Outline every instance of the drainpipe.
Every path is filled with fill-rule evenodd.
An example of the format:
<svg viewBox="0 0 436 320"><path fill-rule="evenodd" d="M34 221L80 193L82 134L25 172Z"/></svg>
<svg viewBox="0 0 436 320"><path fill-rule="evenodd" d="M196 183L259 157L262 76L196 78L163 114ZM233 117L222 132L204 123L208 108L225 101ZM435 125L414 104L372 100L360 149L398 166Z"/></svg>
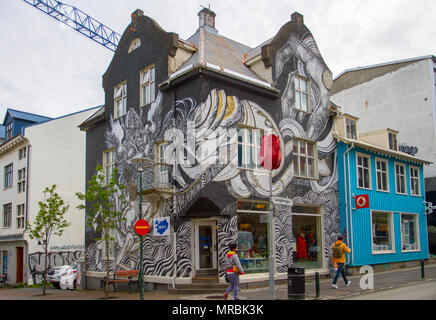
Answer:
<svg viewBox="0 0 436 320"><path fill-rule="evenodd" d="M25 211L26 209L25 218L25 228L23 232L23 236L27 229L28 223L27 225L28 219L28 211L29 185L29 175L30 167L29 169L30 157L30 149L31 145L29 144L27 147L27 155L26 174L26 194Z"/></svg>
<svg viewBox="0 0 436 320"><path fill-rule="evenodd" d="M347 224L348 231L347 234L347 239L349 242L351 249L351 262L353 265L354 261L354 256L353 239L352 234L353 234L352 213L351 191L351 185L350 164L350 157L349 150L350 152L353 147L354 149L354 142L352 142L350 146L347 150L344 155L344 159L345 158L345 154L347 154L347 158L348 178L348 193L346 199L346 204L347 202L348 197L350 198L349 205L350 225L348 225L348 213L346 210ZM348 210L348 206L346 206L347 208Z"/></svg>

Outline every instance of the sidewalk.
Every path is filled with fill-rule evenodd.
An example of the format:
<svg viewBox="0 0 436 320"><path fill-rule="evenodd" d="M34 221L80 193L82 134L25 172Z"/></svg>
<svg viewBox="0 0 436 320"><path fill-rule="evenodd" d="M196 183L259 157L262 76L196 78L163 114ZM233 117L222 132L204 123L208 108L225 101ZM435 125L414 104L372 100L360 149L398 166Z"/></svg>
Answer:
<svg viewBox="0 0 436 320"><path fill-rule="evenodd" d="M402 286L413 283L436 280L436 264L425 266L425 280L421 280L421 271L420 267L391 271L387 271L374 274L374 290L365 290L361 289L359 283L362 276L353 276L347 277L351 282L350 287L346 287L341 277L338 282L339 290L332 288L331 283L332 279L324 279L320 281L320 297L316 298L315 281L306 281L306 300L319 299L323 300L334 299L339 299L344 297ZM103 300L105 295L103 291L93 290L62 290L51 287L46 288L48 295L42 297L42 288L27 288L13 289L0 287L0 300ZM222 295L216 294L197 294L199 295L170 294L165 291L144 292L144 300L222 300ZM268 287L252 289L242 289L238 297L242 300L269 300L270 295ZM128 294L127 292L110 292L109 296L111 300L139 300L139 293ZM275 285L275 294L277 300L287 300L287 284ZM230 294L229 300L234 297Z"/></svg>

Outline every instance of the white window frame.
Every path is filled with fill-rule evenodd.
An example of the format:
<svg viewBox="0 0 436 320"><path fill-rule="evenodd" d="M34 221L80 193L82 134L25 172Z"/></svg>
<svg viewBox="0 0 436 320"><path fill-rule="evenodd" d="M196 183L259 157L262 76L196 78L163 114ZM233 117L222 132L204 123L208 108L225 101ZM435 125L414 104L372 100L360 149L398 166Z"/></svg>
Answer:
<svg viewBox="0 0 436 320"><path fill-rule="evenodd" d="M22 160L22 159L26 158L26 147L22 147L24 148L19 149L18 156L18 160Z"/></svg>
<svg viewBox="0 0 436 320"><path fill-rule="evenodd" d="M260 164L260 158L261 140L265 133L264 129L257 128L245 126L237 126L237 147L238 153L237 162L238 168L246 170L259 171L265 171ZM252 153L253 164L254 164L253 168L248 167L249 163L243 163L245 158L246 160L250 155L250 149L254 155ZM248 132L251 132L251 136L253 137L254 143L248 143ZM242 163L239 162L239 153L241 147L242 149ZM242 141L239 141L239 130L243 130ZM259 144L256 143L259 140Z"/></svg>
<svg viewBox="0 0 436 320"><path fill-rule="evenodd" d="M401 251L404 252L416 252L421 250L420 245L420 241L419 222L419 215L416 213L411 213L401 212L400 215L400 219L401 247ZM403 231L402 216L405 215L414 216L414 226L416 237L417 249L403 249Z"/></svg>
<svg viewBox="0 0 436 320"><path fill-rule="evenodd" d="M104 185L108 185L110 180L110 176L111 176L115 167L115 149L113 148L109 149L108 149L103 152L103 158L102 165L103 163L104 181ZM111 160L108 164L107 157L108 154L111 154L110 160ZM108 171L107 173L108 166L110 169L110 174L108 177Z"/></svg>
<svg viewBox="0 0 436 320"><path fill-rule="evenodd" d="M12 203L6 203L8 204L4 204L2 210L3 208L3 213L2 217L3 219L3 223L2 225L4 229L10 229L12 226ZM6 207L10 208L8 212L6 212Z"/></svg>
<svg viewBox="0 0 436 320"><path fill-rule="evenodd" d="M362 189L368 190L372 190L371 163L371 156L369 155L357 152L356 153L356 182L357 188ZM359 186L359 163L358 161L359 157L367 158L368 160L368 169L369 183L369 187ZM365 169L366 168L362 166L362 168L363 168Z"/></svg>
<svg viewBox="0 0 436 320"><path fill-rule="evenodd" d="M128 49L128 53L130 53L141 46L141 42L139 38L134 38L136 39L133 39Z"/></svg>
<svg viewBox="0 0 436 320"><path fill-rule="evenodd" d="M4 167L4 189L8 189L13 187L13 163L10 163ZM10 169L11 170L7 171L9 167Z"/></svg>
<svg viewBox="0 0 436 320"><path fill-rule="evenodd" d="M155 65L153 64L140 71L139 81L140 91L140 107L143 107L149 105L156 100L156 77L155 73L156 73ZM146 101L145 92L146 88L148 88L149 99L150 100ZM143 75L147 73L148 77L147 81L143 81Z"/></svg>
<svg viewBox="0 0 436 320"><path fill-rule="evenodd" d="M395 181L395 190L396 194L403 195L407 195L407 176L406 165L402 163L396 162L394 162ZM404 192L398 192L397 176L401 176L403 177L403 184ZM404 173L403 175L400 174L397 174L397 166L403 167Z"/></svg>
<svg viewBox="0 0 436 320"><path fill-rule="evenodd" d="M317 145L316 141L311 141L303 139L294 138L292 142L292 147L294 159L294 167L293 165L294 172L294 176L300 178L309 179L313 179L318 180L318 158ZM307 176L301 175L300 168L301 170L301 157L305 157L305 164L306 168ZM314 176L312 177L309 176L308 163L308 159L312 159L314 168ZM308 150L307 146L308 144L312 145L313 155L308 155ZM305 147L306 153L300 153L301 147L301 143L305 143L306 145ZM297 142L297 152L295 152L294 147L294 142ZM298 173L295 168L297 162L298 164Z"/></svg>
<svg viewBox="0 0 436 320"><path fill-rule="evenodd" d="M344 117L344 119L345 125L344 123L345 130L345 134L346 138L354 140L357 140L357 121L353 119L346 117ZM350 127L351 136L349 136L348 128ZM352 124L353 125L354 123L354 131L353 128ZM352 123L348 123L348 122L352 122ZM353 136L354 134L354 138Z"/></svg>
<svg viewBox="0 0 436 320"><path fill-rule="evenodd" d="M398 143L397 134L392 132L388 132L388 145L389 149L396 151L398 151ZM392 138L392 148L391 145L391 136Z"/></svg>
<svg viewBox="0 0 436 320"><path fill-rule="evenodd" d="M128 91L127 85L127 81L124 81L114 86L114 119L117 119L126 115L127 111L127 89ZM122 107L122 111L123 112L119 113L118 102L121 101ZM117 93L119 92L120 94Z"/></svg>
<svg viewBox="0 0 436 320"><path fill-rule="evenodd" d="M312 113L311 104L310 84L310 80L309 79L298 74L295 74L294 77L295 100L295 109L308 113ZM304 110L302 106L302 98L303 96L307 96L307 110ZM306 91L303 91L305 90L301 88L301 81L305 82L306 84ZM298 107L297 101L299 101L299 105ZM298 87L297 84L297 79L298 81Z"/></svg>
<svg viewBox="0 0 436 320"><path fill-rule="evenodd" d="M377 191L389 193L390 192L389 177L389 164L388 160L381 158L376 157L375 160L376 180L376 189ZM381 175L385 174L386 183L387 189L380 189L379 186L379 177L378 173L381 173ZM378 169L377 164L378 162L385 163L386 165L386 171L381 170Z"/></svg>
<svg viewBox="0 0 436 320"><path fill-rule="evenodd" d="M395 243L395 238L394 219L393 212L389 211L377 210L370 210L370 218L371 240L371 250L373 255L380 254L392 254L396 252ZM391 250L374 250L374 244L373 219L373 215L378 213L387 213L389 217L389 226L391 233L389 236L390 237L390 241L392 248Z"/></svg>
<svg viewBox="0 0 436 320"><path fill-rule="evenodd" d="M25 227L25 204L20 204L16 206L17 211L16 214L16 228L19 229L24 229Z"/></svg>
<svg viewBox="0 0 436 320"><path fill-rule="evenodd" d="M23 168L18 170L17 185L17 191L18 193L25 192L26 178L26 168Z"/></svg>
<svg viewBox="0 0 436 320"><path fill-rule="evenodd" d="M5 132L5 141L7 141L11 139L13 135L13 122L10 122L10 123L6 125Z"/></svg>
<svg viewBox="0 0 436 320"><path fill-rule="evenodd" d="M410 195L419 197L421 196L421 192L420 173L420 168L415 166L411 166L410 164L409 169L409 175L410 191ZM417 188L418 186L418 192L417 194L413 193L412 184L412 179L417 179L417 184L418 182ZM417 172L417 177L412 177L412 170L416 170Z"/></svg>

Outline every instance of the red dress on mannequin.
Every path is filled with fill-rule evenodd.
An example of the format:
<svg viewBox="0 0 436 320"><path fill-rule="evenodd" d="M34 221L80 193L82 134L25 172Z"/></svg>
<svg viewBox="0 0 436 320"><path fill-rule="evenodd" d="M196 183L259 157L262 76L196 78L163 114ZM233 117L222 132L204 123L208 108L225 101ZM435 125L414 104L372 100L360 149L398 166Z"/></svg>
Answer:
<svg viewBox="0 0 436 320"><path fill-rule="evenodd" d="M303 259L308 257L307 254L306 242L305 237L303 234L299 234L297 237L297 241L296 256L297 259Z"/></svg>

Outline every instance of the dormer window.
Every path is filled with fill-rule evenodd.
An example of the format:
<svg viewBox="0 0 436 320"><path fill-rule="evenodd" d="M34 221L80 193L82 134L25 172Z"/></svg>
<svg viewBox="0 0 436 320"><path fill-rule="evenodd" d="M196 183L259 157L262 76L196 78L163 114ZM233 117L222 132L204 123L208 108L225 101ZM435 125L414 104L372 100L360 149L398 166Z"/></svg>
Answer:
<svg viewBox="0 0 436 320"><path fill-rule="evenodd" d="M310 101L310 91L309 80L298 75L296 75L294 79L295 89L295 108L302 111L310 113L311 112Z"/></svg>
<svg viewBox="0 0 436 320"><path fill-rule="evenodd" d="M355 140L357 139L357 135L356 122L355 120L349 118L345 118L346 134L346 138Z"/></svg>
<svg viewBox="0 0 436 320"><path fill-rule="evenodd" d="M7 141L11 139L12 138L12 134L13 122L9 122L11 123L7 124L6 128L6 132L5 139Z"/></svg>
<svg viewBox="0 0 436 320"><path fill-rule="evenodd" d="M388 133L389 145L389 149L393 150L398 151L397 138L397 134L390 132Z"/></svg>
<svg viewBox="0 0 436 320"><path fill-rule="evenodd" d="M124 116L127 112L127 84L128 83L124 82L122 83L117 85L114 89L114 119L120 118L120 117Z"/></svg>
<svg viewBox="0 0 436 320"><path fill-rule="evenodd" d="M141 42L139 38L137 38L133 40L130 45L128 51L128 53L130 53L136 49L141 46Z"/></svg>

